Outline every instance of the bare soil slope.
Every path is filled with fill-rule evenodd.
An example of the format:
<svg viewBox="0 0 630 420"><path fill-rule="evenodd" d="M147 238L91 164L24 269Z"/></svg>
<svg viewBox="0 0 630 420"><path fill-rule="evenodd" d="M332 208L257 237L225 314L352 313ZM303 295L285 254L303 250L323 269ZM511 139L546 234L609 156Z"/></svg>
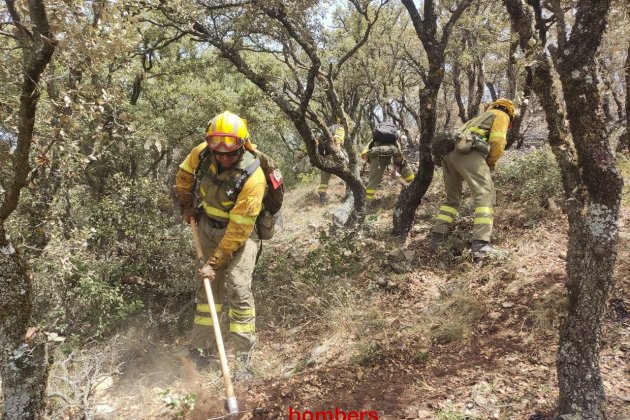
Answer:
<svg viewBox="0 0 630 420"><path fill-rule="evenodd" d="M562 210L553 206L532 211L539 203L505 202L499 189L496 222L496 244L510 252L507 258L476 262L466 250L466 238L473 224L468 216L460 219L447 249L436 255L429 251L427 235L441 196L439 176L418 211L413 232L405 242L390 236L391 215L400 186L396 180L387 179L364 225L348 240L340 229L331 228L330 216L340 202L344 191L339 180L332 180L330 205L319 206L314 184L289 192L285 209L285 229L264 246L264 255L255 277L259 341L253 355L256 379L236 385L243 418L275 419L324 418L325 411L344 419L546 419L557 397L555 363L557 328L563 316L567 222ZM113 412L100 414L104 418L212 418L222 416L222 381L216 372L198 374L177 352L184 343L143 343L132 367L128 363L111 387L96 398ZM611 295L602 348L602 366L611 419L630 419L630 219L630 194L626 188L622 213L616 285ZM333 255L318 253L325 245ZM343 269L325 265L327 258Z"/></svg>

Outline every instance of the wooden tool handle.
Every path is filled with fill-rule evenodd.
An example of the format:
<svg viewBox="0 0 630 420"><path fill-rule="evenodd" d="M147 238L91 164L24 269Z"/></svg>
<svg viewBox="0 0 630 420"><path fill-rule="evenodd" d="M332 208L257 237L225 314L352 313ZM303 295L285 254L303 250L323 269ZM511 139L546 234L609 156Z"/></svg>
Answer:
<svg viewBox="0 0 630 420"><path fill-rule="evenodd" d="M203 282L213 324L213 328L221 365L226 392L228 410L230 414L234 414L238 412L238 407L231 379L221 331L210 282L210 279L206 277ZM204 259L199 237L197 225L195 220L191 218L191 224L193 239L197 255L203 264Z"/></svg>

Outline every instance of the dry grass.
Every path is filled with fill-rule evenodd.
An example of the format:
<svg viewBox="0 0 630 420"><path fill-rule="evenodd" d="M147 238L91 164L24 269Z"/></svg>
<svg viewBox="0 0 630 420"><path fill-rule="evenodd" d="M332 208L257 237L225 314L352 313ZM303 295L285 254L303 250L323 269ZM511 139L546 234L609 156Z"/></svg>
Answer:
<svg viewBox="0 0 630 420"><path fill-rule="evenodd" d="M486 315L487 311L482 301L470 294L464 291L459 291L437 306L437 310L435 315L429 317L428 321L433 325L430 329L429 335L436 344L443 344L460 343L470 338L474 333L475 325Z"/></svg>
<svg viewBox="0 0 630 420"><path fill-rule="evenodd" d="M563 286L559 285L555 285L550 290L546 291L542 298L535 303L532 308L533 328L534 332L539 331L543 333L555 333L558 329L562 321L566 316L568 303L567 302L566 292Z"/></svg>

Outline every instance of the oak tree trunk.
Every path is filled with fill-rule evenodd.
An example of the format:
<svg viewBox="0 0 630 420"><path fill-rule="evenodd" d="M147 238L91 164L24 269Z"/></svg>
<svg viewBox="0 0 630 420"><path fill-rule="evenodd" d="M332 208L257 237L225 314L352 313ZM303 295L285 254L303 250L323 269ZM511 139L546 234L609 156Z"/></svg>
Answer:
<svg viewBox="0 0 630 420"><path fill-rule="evenodd" d="M560 419L597 420L606 418L605 397L599 366L599 354L602 323L608 295L613 283L613 270L617 254L618 216L623 183L609 146L597 80L595 57L606 24L610 1L592 2L580 0L575 7L575 22L568 40L565 31L564 13L560 8L554 11L558 20L558 48L551 47L562 86L575 154L569 142L553 81L550 60L542 48L534 48L536 37L531 9L527 8L521 0L504 0L515 31L519 33L520 46L526 53L533 76L533 89L540 99L547 118L550 144L561 169L563 184L568 205L569 237L566 284L569 303L567 318L561 327L557 361L559 388L557 415ZM542 17L539 8L533 7L539 21ZM539 25L539 39L545 40L545 35Z"/></svg>
<svg viewBox="0 0 630 420"><path fill-rule="evenodd" d="M582 180L588 195L581 212L570 215L570 232L567 258L569 314L561 328L557 362L559 389L558 413L562 416L594 420L606 418L604 390L599 367L599 354L602 324L609 292L614 282L613 272L617 254L618 230L618 220L623 182L617 167L616 159L611 151L602 109L602 102L597 82L598 76L595 55L601 43L601 39L607 23L610 0L601 0L597 2L579 2L577 6L576 23L563 52L555 51L556 65L562 85L570 128L582 171Z"/></svg>
<svg viewBox="0 0 630 420"><path fill-rule="evenodd" d="M393 219L393 234L397 236L407 236L413 225L416 211L432 181L434 170L434 166L431 156L430 147L435 131L437 120L436 110L439 88L442 82L442 77L438 76L430 77L427 82L427 87L420 93L420 107L419 114L421 123L420 140L419 168L415 178L407 187L403 189L397 201ZM430 82L432 87L428 86Z"/></svg>
<svg viewBox="0 0 630 420"><path fill-rule="evenodd" d="M29 157L32 142L36 111L39 95L38 83L41 75L52 57L56 43L50 31L43 0L28 0L29 22L25 25L13 1L6 1L8 13L16 28L15 36L22 50L22 80L18 121L17 144L11 159L11 180L0 206L0 375L2 379L3 405L3 419L8 420L43 419L49 362L46 357L46 345L42 334L38 334L36 329L32 328L31 279L22 260L15 250L6 232L5 221L17 207L21 190L25 187L30 170Z"/></svg>
<svg viewBox="0 0 630 420"><path fill-rule="evenodd" d="M625 109L626 125L625 132L621 136L618 143L617 150L619 152L623 152L630 153L630 118L629 114L630 108L630 44L628 47L626 60L625 63L625 80L626 92Z"/></svg>
<svg viewBox="0 0 630 420"><path fill-rule="evenodd" d="M430 148L436 128L437 120L437 104L438 96L444 77L445 52L453 27L466 9L470 6L472 0L462 0L456 3L448 20L443 26L441 37L437 37L438 19L439 11L435 8L440 4L432 0L425 0L423 4L424 12L422 17L412 0L401 0L410 15L416 34L422 43L429 62L429 69L424 88L419 92L419 118L420 122L419 167L414 180L400 193L393 216L393 234L399 236L406 236L413 226L416 210L432 181L434 169L434 165L431 158Z"/></svg>
<svg viewBox="0 0 630 420"><path fill-rule="evenodd" d="M29 329L32 316L31 295L31 281L24 264L6 235L4 230L0 225L0 320L0 374L4 399L3 408L3 419L8 420L39 419L44 418L48 369L49 364L46 359L46 344L43 336Z"/></svg>

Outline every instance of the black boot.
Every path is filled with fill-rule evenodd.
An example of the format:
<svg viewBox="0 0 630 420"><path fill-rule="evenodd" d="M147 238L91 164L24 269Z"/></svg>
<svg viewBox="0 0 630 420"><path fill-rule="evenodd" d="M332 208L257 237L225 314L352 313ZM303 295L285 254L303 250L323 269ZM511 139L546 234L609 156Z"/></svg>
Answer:
<svg viewBox="0 0 630 420"><path fill-rule="evenodd" d="M195 364L197 371L207 370L218 366L218 361L216 355L216 350L212 349L193 348L189 350L189 357Z"/></svg>
<svg viewBox="0 0 630 420"><path fill-rule="evenodd" d="M250 380L255 376L252 370L251 361L251 356L250 352L241 352L236 354L236 368L234 376L234 381L246 381Z"/></svg>

